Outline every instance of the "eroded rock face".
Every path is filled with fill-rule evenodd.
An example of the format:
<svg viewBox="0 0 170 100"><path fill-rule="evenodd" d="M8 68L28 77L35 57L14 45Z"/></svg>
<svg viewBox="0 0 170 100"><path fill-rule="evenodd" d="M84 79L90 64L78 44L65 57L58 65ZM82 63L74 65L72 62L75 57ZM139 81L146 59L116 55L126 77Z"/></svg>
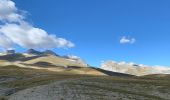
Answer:
<svg viewBox="0 0 170 100"><path fill-rule="evenodd" d="M118 63L114 61L107 61L101 64L101 68L107 70L117 72L129 74L140 76L144 75L153 74L170 74L170 68L166 67L158 66L151 66L153 67L145 65L140 65L132 63L128 63L122 62Z"/></svg>

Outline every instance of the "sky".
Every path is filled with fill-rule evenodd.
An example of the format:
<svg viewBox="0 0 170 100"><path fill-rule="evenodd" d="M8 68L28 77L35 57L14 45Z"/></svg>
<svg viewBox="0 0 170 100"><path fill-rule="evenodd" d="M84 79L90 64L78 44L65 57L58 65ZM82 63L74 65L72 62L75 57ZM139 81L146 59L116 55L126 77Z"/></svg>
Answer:
<svg viewBox="0 0 170 100"><path fill-rule="evenodd" d="M54 50L57 54L64 55L75 55L80 57L88 63L93 66L100 66L101 62L109 60L114 60L118 62L122 61L129 62L133 62L139 64L151 65L151 66L155 65L170 66L170 44L170 1L168 0L11 0L0 0L0 44L1 50L9 48L15 48L18 52L22 52L30 48L34 48L39 50L50 49ZM7 3L8 6L3 4Z"/></svg>

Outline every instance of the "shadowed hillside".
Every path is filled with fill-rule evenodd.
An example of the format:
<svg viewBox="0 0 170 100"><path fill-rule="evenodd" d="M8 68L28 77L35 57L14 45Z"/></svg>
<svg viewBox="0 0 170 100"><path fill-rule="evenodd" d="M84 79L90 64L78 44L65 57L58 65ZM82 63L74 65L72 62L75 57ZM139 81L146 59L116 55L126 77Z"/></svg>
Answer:
<svg viewBox="0 0 170 100"><path fill-rule="evenodd" d="M131 77L135 75L133 75L127 74L115 72L105 70L98 68L92 68L94 69L104 73L105 74L109 76L114 76L127 77Z"/></svg>

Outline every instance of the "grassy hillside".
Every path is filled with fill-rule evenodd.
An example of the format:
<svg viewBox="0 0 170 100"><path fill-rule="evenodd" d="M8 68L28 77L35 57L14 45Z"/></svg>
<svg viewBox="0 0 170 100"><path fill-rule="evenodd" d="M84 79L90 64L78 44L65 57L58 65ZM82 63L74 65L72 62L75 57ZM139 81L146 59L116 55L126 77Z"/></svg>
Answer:
<svg viewBox="0 0 170 100"><path fill-rule="evenodd" d="M51 55L49 56L44 56L34 59L32 59L24 62L27 64L33 64L41 61L42 62L48 62L54 65L59 66L65 66L63 67L72 66L77 66L86 67L82 65L82 64L71 61L67 59L55 56Z"/></svg>
<svg viewBox="0 0 170 100"><path fill-rule="evenodd" d="M64 58L49 55L51 56L39 56L29 57L17 56L17 60L15 57L10 56L6 57L12 60L8 60L2 57L0 59L0 100L24 100L25 96L29 100L53 100L51 99L58 100L67 100L68 98L72 100L170 100L170 79L170 75L150 75L138 77L136 76L107 71L102 69L91 67L85 67L78 63L71 63L73 62ZM37 99L42 98L44 99Z"/></svg>
<svg viewBox="0 0 170 100"><path fill-rule="evenodd" d="M1 66L0 69L0 96L2 96L2 98L7 98L11 96L15 96L15 93L19 93L18 95L28 96L32 96L32 94L27 95L29 93L23 94L25 90L25 89L34 87L39 86L43 88L44 86L45 85L50 84L54 84L57 82L64 81L64 83L55 86L57 86L62 87L68 90L65 91L70 91L74 97L70 97L74 100L114 100L112 99L121 100L169 100L170 88L170 79L162 77L160 78L153 78L146 76L142 77L126 76L118 76L116 73L115 76L108 76L80 75L71 73L63 72L56 72L39 69L23 68L16 66ZM61 91L59 91L61 97L62 95L64 100L69 97L69 93L62 94L62 93L63 88ZM50 89L50 86L48 92L53 93L54 89ZM41 93L42 92L42 94L38 94L40 97L45 91L46 90L39 92ZM40 91L38 87L35 91ZM91 99L86 99L83 97L87 97ZM16 99L20 100L20 98ZM46 98L49 99L51 98Z"/></svg>
<svg viewBox="0 0 170 100"><path fill-rule="evenodd" d="M13 54L0 56L0 61L13 62L21 62L27 64L33 64L39 62L47 62L57 66L64 66L62 67L72 66L87 67L87 65L79 62L77 61L75 61L71 59L67 59L59 56L51 55L34 55L26 54L28 55L18 53L17 54Z"/></svg>
<svg viewBox="0 0 170 100"><path fill-rule="evenodd" d="M111 72L97 69L86 66L84 66L84 64L77 62L71 59L68 59L57 56L51 55L33 56L32 55L26 56L22 55L22 57L17 55L18 56L14 55L5 55L0 58L0 66L17 66L23 68L29 68L42 70L51 71L59 73L75 74L79 74L96 75L111 75L113 73L114 76L116 73ZM13 59L12 61L7 59L9 57ZM122 75L128 75L126 74L119 74Z"/></svg>

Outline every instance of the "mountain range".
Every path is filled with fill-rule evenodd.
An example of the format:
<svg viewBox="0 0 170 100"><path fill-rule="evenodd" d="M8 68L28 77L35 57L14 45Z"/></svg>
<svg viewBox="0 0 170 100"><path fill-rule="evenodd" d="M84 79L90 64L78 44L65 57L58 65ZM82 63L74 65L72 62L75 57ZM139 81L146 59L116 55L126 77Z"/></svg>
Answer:
<svg viewBox="0 0 170 100"><path fill-rule="evenodd" d="M114 73L114 72L119 73L132 75L139 76L155 74L170 74L170 68L162 66L146 66L148 65L130 63L120 62L113 61L111 60L103 62L99 68L95 68L100 70L97 70L93 73L92 72L91 70L93 70L93 72L95 67L92 68L92 67L79 57L74 55L68 55L62 56L58 54L57 54L51 50L39 51L38 51L34 49L30 49L23 53L15 53L11 54L5 53L1 53L0 56L1 66L4 65L13 65L35 68L41 68L50 70L61 71L69 70L64 68L71 68L77 71L77 73L81 73L82 74L84 73L98 74L104 75L103 71L102 73L101 71L102 70L108 71ZM77 69L80 68L92 69L88 71L90 72L81 71Z"/></svg>
<svg viewBox="0 0 170 100"><path fill-rule="evenodd" d="M0 53L0 100L169 100L169 84L170 76L163 73L168 73L167 67L163 70L164 69L160 69L143 65L139 65L130 63L119 63L111 61L104 62L100 68L93 67L80 58L74 55L70 55L62 56L50 50L40 51L30 49L23 53L15 53L14 51L10 51L6 53ZM155 74L162 72L163 74ZM153 75L147 75L151 73Z"/></svg>
<svg viewBox="0 0 170 100"><path fill-rule="evenodd" d="M127 74L126 74L109 71L104 70L99 68L92 67L79 57L74 55L71 55L61 56L50 50L41 51L33 50L35 49L30 49L23 53L14 53L10 54L6 53L1 53L0 56L0 66L12 66L14 65L23 68L24 68L42 69L57 72L59 72L71 74L79 74L96 75L110 75L127 76L131 76Z"/></svg>
<svg viewBox="0 0 170 100"><path fill-rule="evenodd" d="M149 66L141 64L128 63L122 62L117 62L113 61L109 60L111 61L106 61L101 64L101 68L105 70L116 72L129 74L139 76L154 74L170 74L170 68L162 66Z"/></svg>

